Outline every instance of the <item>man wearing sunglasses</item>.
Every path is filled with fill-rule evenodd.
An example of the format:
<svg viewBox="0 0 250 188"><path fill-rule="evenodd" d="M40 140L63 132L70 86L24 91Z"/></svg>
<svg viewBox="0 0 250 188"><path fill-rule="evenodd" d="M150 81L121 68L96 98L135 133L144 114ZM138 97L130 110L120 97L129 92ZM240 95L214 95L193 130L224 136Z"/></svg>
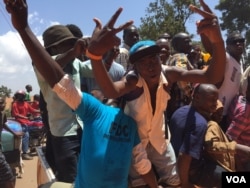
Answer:
<svg viewBox="0 0 250 188"><path fill-rule="evenodd" d="M234 32L230 34L229 34L226 40L226 67L224 75L224 79L222 82L217 84L217 86L219 89L219 100L223 103L224 109L223 114L223 118L220 124L223 131L227 131L226 130L228 126L227 119L227 112L230 104L232 100L239 92L240 83L241 77L243 73L243 61L242 56L245 50L245 40L239 32Z"/></svg>

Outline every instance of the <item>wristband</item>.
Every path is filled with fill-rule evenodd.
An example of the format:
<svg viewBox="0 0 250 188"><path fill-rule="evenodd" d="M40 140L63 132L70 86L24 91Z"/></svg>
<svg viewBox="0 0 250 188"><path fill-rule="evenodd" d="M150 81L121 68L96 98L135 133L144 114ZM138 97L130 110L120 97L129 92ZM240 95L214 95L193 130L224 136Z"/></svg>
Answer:
<svg viewBox="0 0 250 188"><path fill-rule="evenodd" d="M89 58L93 60L97 60L97 61L102 59L102 56L98 56L93 54L88 51L88 50L87 48L86 53L85 55Z"/></svg>

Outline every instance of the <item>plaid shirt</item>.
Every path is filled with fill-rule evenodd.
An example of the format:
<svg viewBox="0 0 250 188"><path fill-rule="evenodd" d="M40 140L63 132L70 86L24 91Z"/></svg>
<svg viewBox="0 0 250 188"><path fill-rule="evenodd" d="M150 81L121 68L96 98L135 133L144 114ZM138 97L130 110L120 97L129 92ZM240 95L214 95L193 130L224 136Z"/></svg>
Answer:
<svg viewBox="0 0 250 188"><path fill-rule="evenodd" d="M228 112L229 122L229 127L226 132L226 133L229 137L237 142L237 143L245 145L250 146L250 103L247 102L245 97L243 96L236 96L233 100L231 104Z"/></svg>
<svg viewBox="0 0 250 188"><path fill-rule="evenodd" d="M182 106L187 105L191 102L192 84L187 82L181 81L174 83L173 84L170 92L171 98L168 103L167 111L168 117L169 118L171 117L175 110ZM174 66L187 70L192 70L193 68L186 55L187 54L181 53L177 53L172 56L169 59L167 63L168 66Z"/></svg>

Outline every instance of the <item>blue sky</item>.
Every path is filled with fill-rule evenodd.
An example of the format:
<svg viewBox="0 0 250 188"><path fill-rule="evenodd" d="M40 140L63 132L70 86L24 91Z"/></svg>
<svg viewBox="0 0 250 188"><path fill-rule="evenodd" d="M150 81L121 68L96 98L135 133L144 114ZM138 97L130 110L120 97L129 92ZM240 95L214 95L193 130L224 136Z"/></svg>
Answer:
<svg viewBox="0 0 250 188"><path fill-rule="evenodd" d="M49 26L57 24L75 24L79 26L85 35L91 35L92 32L95 25L92 18L96 17L100 19L104 25L108 21L110 17L119 7L123 7L123 11L117 21L116 26L117 26L129 20L134 20L134 25L138 26L141 24L140 19L141 17L145 16L147 7L152 0L92 0L88 1L78 0L27 0L29 8L29 23L33 31L42 43L41 36L42 32ZM26 84L30 84L33 86L33 90L32 94L35 94L39 92L39 88L31 65L31 61L22 42L14 28L12 27L9 15L5 10L5 7L2 1L0 1L0 50L1 48L0 57L0 86L3 85L8 87L14 92L20 89L24 89ZM195 21L202 18L194 14L187 23L188 31L192 34L196 34ZM218 4L219 0L206 0L209 6L213 9L216 4ZM117 36L121 37L121 33Z"/></svg>

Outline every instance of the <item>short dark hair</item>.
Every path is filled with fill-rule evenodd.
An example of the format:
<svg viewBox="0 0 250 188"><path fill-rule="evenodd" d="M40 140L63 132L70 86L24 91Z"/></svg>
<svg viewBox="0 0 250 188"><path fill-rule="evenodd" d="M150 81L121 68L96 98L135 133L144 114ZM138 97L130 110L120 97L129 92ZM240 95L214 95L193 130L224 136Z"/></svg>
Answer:
<svg viewBox="0 0 250 188"><path fill-rule="evenodd" d="M235 31L229 34L228 35L226 40L226 44L231 44L235 42L236 40L240 40L245 41L245 39L241 34L239 31Z"/></svg>
<svg viewBox="0 0 250 188"><path fill-rule="evenodd" d="M136 31L137 29L137 27L135 25L131 25L129 26L123 30L123 36L130 32L133 27Z"/></svg>

